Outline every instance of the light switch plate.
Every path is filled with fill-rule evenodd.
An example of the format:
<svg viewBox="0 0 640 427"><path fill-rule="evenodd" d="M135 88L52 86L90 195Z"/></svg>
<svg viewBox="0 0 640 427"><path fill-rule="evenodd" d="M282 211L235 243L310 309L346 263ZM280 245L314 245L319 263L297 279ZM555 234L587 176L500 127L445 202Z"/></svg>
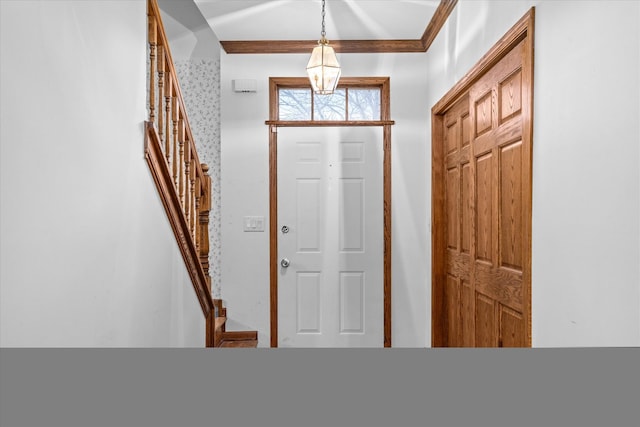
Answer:
<svg viewBox="0 0 640 427"><path fill-rule="evenodd" d="M245 216L243 219L243 228L244 232L264 232L264 225L265 221L264 216Z"/></svg>

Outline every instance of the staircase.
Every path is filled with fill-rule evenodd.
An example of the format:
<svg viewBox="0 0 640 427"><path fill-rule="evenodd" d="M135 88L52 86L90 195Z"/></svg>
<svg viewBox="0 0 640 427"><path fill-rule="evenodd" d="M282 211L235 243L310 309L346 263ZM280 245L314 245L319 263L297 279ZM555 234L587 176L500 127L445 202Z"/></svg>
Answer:
<svg viewBox="0 0 640 427"><path fill-rule="evenodd" d="M221 299L214 299L214 304L215 310L218 314L215 320L213 338L213 347L224 348L253 348L257 347L258 340L257 337L257 331L226 331L227 310L226 310Z"/></svg>
<svg viewBox="0 0 640 427"><path fill-rule="evenodd" d="M257 347L257 331L226 331L227 310L220 299L213 299L211 293L211 278L209 274L209 218L211 206L211 192L212 184L207 165L200 162L175 68L157 0L147 0L148 32L148 119L145 123L145 157L174 234L203 313L206 327L205 347Z"/></svg>

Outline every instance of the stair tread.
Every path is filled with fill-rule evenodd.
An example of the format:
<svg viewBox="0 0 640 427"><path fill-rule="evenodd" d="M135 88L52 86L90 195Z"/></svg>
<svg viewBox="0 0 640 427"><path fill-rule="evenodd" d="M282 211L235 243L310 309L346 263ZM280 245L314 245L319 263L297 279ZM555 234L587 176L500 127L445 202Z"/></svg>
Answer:
<svg viewBox="0 0 640 427"><path fill-rule="evenodd" d="M256 348L258 343L257 340L225 340L221 342L220 347L223 348Z"/></svg>
<svg viewBox="0 0 640 427"><path fill-rule="evenodd" d="M257 331L226 331L222 333L222 340L234 341L247 340L257 340L258 336L257 335Z"/></svg>

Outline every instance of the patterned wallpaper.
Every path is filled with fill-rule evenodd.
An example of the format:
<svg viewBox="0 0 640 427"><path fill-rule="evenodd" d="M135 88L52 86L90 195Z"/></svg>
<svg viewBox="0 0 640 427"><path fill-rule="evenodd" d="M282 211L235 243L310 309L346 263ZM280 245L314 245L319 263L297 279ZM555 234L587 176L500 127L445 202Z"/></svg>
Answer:
<svg viewBox="0 0 640 427"><path fill-rule="evenodd" d="M200 161L208 165L212 183L212 202L209 231L210 235L210 274L212 278L212 293L214 298L221 298L221 234L220 163L220 61L216 59L190 59L188 60L174 60L175 66L187 111L187 115L195 140Z"/></svg>

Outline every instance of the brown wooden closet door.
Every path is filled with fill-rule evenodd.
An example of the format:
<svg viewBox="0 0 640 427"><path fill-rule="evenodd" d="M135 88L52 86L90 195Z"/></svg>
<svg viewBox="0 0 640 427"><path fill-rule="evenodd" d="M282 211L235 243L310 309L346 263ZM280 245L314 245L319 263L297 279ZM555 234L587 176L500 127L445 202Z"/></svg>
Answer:
<svg viewBox="0 0 640 427"><path fill-rule="evenodd" d="M488 70L444 116L444 145L445 161L444 176L446 240L444 299L446 345L458 347L472 346L479 347L513 346L520 347L528 345L523 284L524 255L527 254L524 222L528 219L526 197L530 198L530 188L522 188L530 173L530 160L523 142L522 101L522 69L524 42L520 42L494 66Z"/></svg>
<svg viewBox="0 0 640 427"><path fill-rule="evenodd" d="M524 174L528 174L530 166L523 164L522 111L522 63L524 42L521 42L502 59L474 85L469 92L472 127L472 152L471 171L473 186L473 240L471 252L472 266L471 273L475 307L475 346L526 346L526 340L523 310L523 255L524 251L523 190Z"/></svg>
<svg viewBox="0 0 640 427"><path fill-rule="evenodd" d="M447 318L445 323L447 327L447 345L451 347L473 346L473 304L470 269L472 204L471 206L471 153L470 149L471 123L469 112L469 99L466 95L445 114L444 125L445 165L445 186L446 236L446 279L444 293Z"/></svg>

